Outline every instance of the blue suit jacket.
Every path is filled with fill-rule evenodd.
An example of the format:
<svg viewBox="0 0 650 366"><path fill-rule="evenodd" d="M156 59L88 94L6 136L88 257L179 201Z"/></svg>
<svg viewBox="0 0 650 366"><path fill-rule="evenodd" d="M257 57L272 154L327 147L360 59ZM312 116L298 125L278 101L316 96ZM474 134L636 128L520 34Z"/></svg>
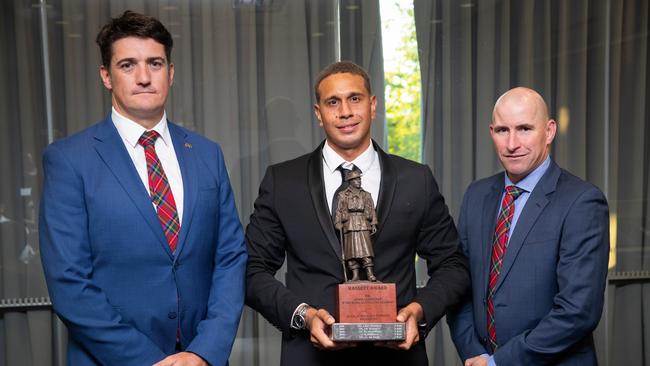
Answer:
<svg viewBox="0 0 650 366"><path fill-rule="evenodd" d="M47 282L54 309L69 328L68 365L150 365L174 353L178 326L182 348L200 355L212 365L226 365L234 340L243 304L246 255L243 235L221 150L217 144L171 123L169 129L183 177L184 213L176 254L172 255L146 188L142 182L110 117L83 131L47 146L43 159L45 178L40 214L40 249Z"/></svg>
<svg viewBox="0 0 650 366"><path fill-rule="evenodd" d="M603 306L609 252L608 207L605 197L598 189L563 170L551 161L550 166L532 192L512 233L499 276L494 297L496 333L499 346L494 355L497 366L518 365L596 365L592 333L600 318ZM453 339L462 360L487 352L487 321L486 298L491 248L498 207L504 188L504 177L501 173L471 184L464 196L459 222L460 241L469 259L472 283L471 296L448 317Z"/></svg>

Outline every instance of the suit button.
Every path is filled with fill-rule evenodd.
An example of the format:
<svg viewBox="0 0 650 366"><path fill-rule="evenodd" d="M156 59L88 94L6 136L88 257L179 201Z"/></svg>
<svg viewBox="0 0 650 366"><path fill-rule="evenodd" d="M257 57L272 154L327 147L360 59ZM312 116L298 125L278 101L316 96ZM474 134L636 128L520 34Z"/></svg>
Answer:
<svg viewBox="0 0 650 366"><path fill-rule="evenodd" d="M485 306L486 302L486 300L484 297L483 299L483 303Z"/></svg>
<svg viewBox="0 0 650 366"><path fill-rule="evenodd" d="M485 345L487 345L487 338L485 337L482 338L482 343Z"/></svg>
<svg viewBox="0 0 650 366"><path fill-rule="evenodd" d="M168 318L171 319L175 319L177 317L177 313L175 312L169 312L168 314Z"/></svg>

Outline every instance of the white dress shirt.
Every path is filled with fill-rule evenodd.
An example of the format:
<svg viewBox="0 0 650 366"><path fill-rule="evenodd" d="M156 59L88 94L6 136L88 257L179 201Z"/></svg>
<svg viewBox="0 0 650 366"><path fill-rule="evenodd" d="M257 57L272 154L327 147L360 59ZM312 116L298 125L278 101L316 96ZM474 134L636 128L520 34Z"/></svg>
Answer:
<svg viewBox="0 0 650 366"><path fill-rule="evenodd" d="M323 160L323 170L324 184L328 205L330 212L333 199L335 193L342 181L342 177L340 171L336 169L342 164L345 169L352 169L352 164L359 168L362 172L361 183L363 189L371 194L375 208L377 204L381 179L381 170L378 155L370 141L366 150L353 161L348 162L340 156L330 147L326 141L322 150Z"/></svg>
<svg viewBox="0 0 650 366"><path fill-rule="evenodd" d="M179 164L176 156L168 126L166 117L166 113L164 113L159 123L155 125L152 129L159 133L160 137L156 139L155 146L156 152L171 188L175 203L180 223L182 224L183 212L183 182ZM113 107L111 116L113 123L122 139L128 153L147 192L149 192L148 176L146 160L143 146L138 143L139 138L146 130L143 126L121 115ZM154 209L157 209L153 203Z"/></svg>

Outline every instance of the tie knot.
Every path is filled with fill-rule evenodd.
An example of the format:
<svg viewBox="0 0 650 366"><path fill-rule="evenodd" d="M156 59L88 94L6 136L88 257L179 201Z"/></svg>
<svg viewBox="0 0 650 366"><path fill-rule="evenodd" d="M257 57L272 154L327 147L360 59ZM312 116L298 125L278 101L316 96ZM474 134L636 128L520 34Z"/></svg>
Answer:
<svg viewBox="0 0 650 366"><path fill-rule="evenodd" d="M151 131L145 131L141 136L138 141L139 144L146 148L147 147L155 144L156 139L160 136L159 133L153 130L149 130Z"/></svg>
<svg viewBox="0 0 650 366"><path fill-rule="evenodd" d="M524 191L523 189L519 188L514 185L511 185L506 187L506 194L507 194L513 197L513 200L517 199Z"/></svg>
<svg viewBox="0 0 650 366"><path fill-rule="evenodd" d="M356 165L352 164L351 165L351 169L346 168L342 165L346 164L344 163L340 165L336 168L340 171L342 178L342 182L345 182L357 177L361 177L362 172L361 171Z"/></svg>

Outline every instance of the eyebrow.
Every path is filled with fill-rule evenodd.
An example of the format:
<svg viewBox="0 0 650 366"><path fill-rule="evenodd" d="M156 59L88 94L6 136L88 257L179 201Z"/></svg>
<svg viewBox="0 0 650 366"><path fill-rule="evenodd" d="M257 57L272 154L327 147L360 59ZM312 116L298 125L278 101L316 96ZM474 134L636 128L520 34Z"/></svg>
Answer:
<svg viewBox="0 0 650 366"><path fill-rule="evenodd" d="M156 61L161 61L166 64L167 60L163 57L156 56L154 57L149 57L144 60L148 63L150 63ZM116 64L119 64L125 62L137 63L138 59L131 57L127 57L116 61Z"/></svg>
<svg viewBox="0 0 650 366"><path fill-rule="evenodd" d="M343 97L344 98L348 98L358 96L363 96L364 94L365 93L353 91L355 92L351 92ZM335 100L340 100L341 98L341 96L337 95L333 95L328 97L323 98L324 101Z"/></svg>

